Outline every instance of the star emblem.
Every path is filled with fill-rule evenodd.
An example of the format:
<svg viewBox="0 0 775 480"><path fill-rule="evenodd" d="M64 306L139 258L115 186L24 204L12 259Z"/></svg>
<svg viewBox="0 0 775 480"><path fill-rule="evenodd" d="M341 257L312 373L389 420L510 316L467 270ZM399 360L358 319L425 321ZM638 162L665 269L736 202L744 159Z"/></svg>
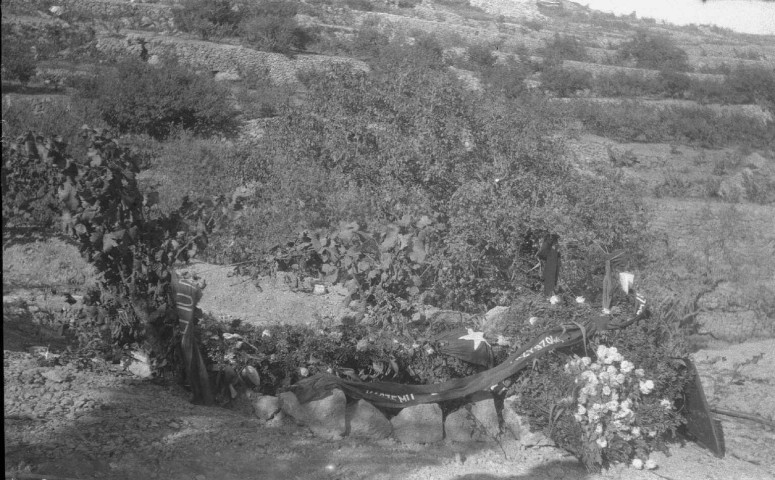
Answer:
<svg viewBox="0 0 775 480"><path fill-rule="evenodd" d="M478 350L481 343L486 343L489 347L489 343L485 339L482 332L474 332L472 328L467 328L468 333L465 335L458 338L461 340L472 340L474 343L474 350Z"/></svg>

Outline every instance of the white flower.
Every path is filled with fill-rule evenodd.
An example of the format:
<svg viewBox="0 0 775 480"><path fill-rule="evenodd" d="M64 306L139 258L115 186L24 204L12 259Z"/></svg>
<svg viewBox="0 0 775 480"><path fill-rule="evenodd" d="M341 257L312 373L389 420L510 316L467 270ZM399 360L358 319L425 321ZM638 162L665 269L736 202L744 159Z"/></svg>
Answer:
<svg viewBox="0 0 775 480"><path fill-rule="evenodd" d="M652 430L648 432L648 436L652 438L655 437L656 437L657 433L656 431Z"/></svg>
<svg viewBox="0 0 775 480"><path fill-rule="evenodd" d="M609 401L606 405L609 411L613 411L612 412L617 410L619 406L619 403L615 401L611 401L610 403Z"/></svg>
<svg viewBox="0 0 775 480"><path fill-rule="evenodd" d="M576 413L575 415L574 413L574 418L575 418L577 422L581 423L583 418L580 414Z"/></svg>
<svg viewBox="0 0 775 480"><path fill-rule="evenodd" d="M637 458L635 459L633 459L632 464L633 467L640 470L641 469L643 468L644 464L642 460Z"/></svg>
<svg viewBox="0 0 775 480"><path fill-rule="evenodd" d="M604 438L598 438L596 441L596 442L600 447L601 448L606 448L607 444L607 440Z"/></svg>
<svg viewBox="0 0 775 480"><path fill-rule="evenodd" d="M550 300L549 300L552 305L554 305L560 302L560 298L556 295L554 295L550 297Z"/></svg>
<svg viewBox="0 0 775 480"><path fill-rule="evenodd" d="M654 383L650 380L645 380L647 381L640 381L639 384L640 391L644 394L650 394L654 387Z"/></svg>
<svg viewBox="0 0 775 480"><path fill-rule="evenodd" d="M620 368L621 372L622 372L626 374L630 372L634 369L634 364L626 360L625 360L621 362Z"/></svg>
<svg viewBox="0 0 775 480"><path fill-rule="evenodd" d="M672 407L672 402L669 400L665 398L660 401L660 405L665 408L667 409L671 409Z"/></svg>
<svg viewBox="0 0 775 480"><path fill-rule="evenodd" d="M645 468L651 470L656 468L657 466L656 461L652 459L648 459L645 464Z"/></svg>
<svg viewBox="0 0 775 480"><path fill-rule="evenodd" d="M599 424L596 426L595 433L599 435L602 434L603 430L603 428L601 424Z"/></svg>
<svg viewBox="0 0 775 480"><path fill-rule="evenodd" d="M642 369L636 369L635 371L635 375L642 378L645 374L644 370Z"/></svg>
<svg viewBox="0 0 775 480"><path fill-rule="evenodd" d="M576 298L576 302L580 304L583 304L585 302L585 298L582 296L577 296Z"/></svg>
<svg viewBox="0 0 775 480"><path fill-rule="evenodd" d="M604 386L602 390L603 394L607 396L611 395L611 391L610 387L606 385L607 386Z"/></svg>
<svg viewBox="0 0 775 480"><path fill-rule="evenodd" d="M630 399L625 399L625 400L621 402L621 406L622 410L629 411L631 408L632 403Z"/></svg>
<svg viewBox="0 0 775 480"><path fill-rule="evenodd" d="M618 384L624 384L625 382L625 375L621 373L617 375L616 375L615 379Z"/></svg>
<svg viewBox="0 0 775 480"><path fill-rule="evenodd" d="M538 318L536 317L530 317L529 320L530 325L535 325L535 324L538 320Z"/></svg>
<svg viewBox="0 0 775 480"><path fill-rule="evenodd" d="M583 364L583 365L588 366L591 364L591 359L588 357L583 357L582 356L581 361Z"/></svg>
<svg viewBox="0 0 775 480"><path fill-rule="evenodd" d="M586 413L587 412L586 408L582 405L579 405L578 408L577 413L580 415L582 415Z"/></svg>
<svg viewBox="0 0 775 480"><path fill-rule="evenodd" d="M632 430L632 434L636 437L640 436L641 432L639 427L633 427Z"/></svg>
<svg viewBox="0 0 775 480"><path fill-rule="evenodd" d="M605 315L609 315L611 313L610 309L606 308L603 308L602 310L602 314Z"/></svg>
<svg viewBox="0 0 775 480"><path fill-rule="evenodd" d="M309 376L309 371L307 368L303 367L301 367L300 370L300 374L302 377L306 377Z"/></svg>
<svg viewBox="0 0 775 480"><path fill-rule="evenodd" d="M607 351L607 347L603 345L599 345L596 352L597 357L600 358L605 356Z"/></svg>
<svg viewBox="0 0 775 480"><path fill-rule="evenodd" d="M271 337L271 333L268 329L264 329L262 333L262 337Z"/></svg>
<svg viewBox="0 0 775 480"><path fill-rule="evenodd" d="M618 374L618 371L615 366L611 365L610 364L607 368L607 373L608 371L609 376L614 376Z"/></svg>

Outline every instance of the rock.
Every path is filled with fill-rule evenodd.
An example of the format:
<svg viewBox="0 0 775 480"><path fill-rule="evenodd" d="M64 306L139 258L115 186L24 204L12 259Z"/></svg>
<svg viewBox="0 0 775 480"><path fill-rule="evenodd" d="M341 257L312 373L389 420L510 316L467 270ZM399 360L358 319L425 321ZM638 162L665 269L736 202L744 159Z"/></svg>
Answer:
<svg viewBox="0 0 775 480"><path fill-rule="evenodd" d="M66 374L59 369L55 369L51 370L45 371L40 374L48 380L53 382L60 383L66 382L67 378Z"/></svg>
<svg viewBox="0 0 775 480"><path fill-rule="evenodd" d="M343 437L346 431L345 416L346 398L342 390L334 389L330 395L322 399L311 401L302 405L291 391L280 394L280 402L282 411L294 419L297 424L304 425L310 428L314 434L322 438L335 439Z"/></svg>
<svg viewBox="0 0 775 480"><path fill-rule="evenodd" d="M503 433L507 439L514 439L519 441L521 448L537 446L550 446L555 445L553 441L540 432L531 432L528 419L516 413L514 406L519 397L513 396L505 399L502 413L503 421Z"/></svg>
<svg viewBox="0 0 775 480"><path fill-rule="evenodd" d="M746 199L748 195L746 184L750 184L753 178L753 172L748 168L744 168L739 172L721 181L717 191L717 195L727 201L732 202L738 202Z"/></svg>
<svg viewBox="0 0 775 480"><path fill-rule="evenodd" d="M393 427L390 422L381 411L365 400L360 400L347 406L345 411L346 435L357 438L366 438L376 440L387 438L391 435Z"/></svg>
<svg viewBox="0 0 775 480"><path fill-rule="evenodd" d="M498 414L492 394L488 392L481 392L471 397L472 403L470 411L476 422L476 427L474 439L478 441L489 441L499 434L499 419Z"/></svg>
<svg viewBox="0 0 775 480"><path fill-rule="evenodd" d="M231 72L217 72L214 77L214 81L239 81L240 77L237 73Z"/></svg>
<svg viewBox="0 0 775 480"><path fill-rule="evenodd" d="M284 392L279 395L279 400L281 411L286 415L293 418L298 424L305 425L309 422L306 417L306 413L299 402L296 396L291 392Z"/></svg>
<svg viewBox="0 0 775 480"><path fill-rule="evenodd" d="M755 169L765 169L770 162L764 157L758 153L754 152L746 157L743 162L743 165L748 168Z"/></svg>
<svg viewBox="0 0 775 480"><path fill-rule="evenodd" d="M331 395L320 400L312 401L302 405L309 420L309 426L315 435L323 438L334 439L340 438L344 436L346 431L345 412L346 406L346 398L343 392L338 389L334 389Z"/></svg>
<svg viewBox="0 0 775 480"><path fill-rule="evenodd" d="M450 441L461 442L477 441L482 442L490 441L499 434L499 422L498 415L492 395L487 392L482 392L471 397L472 402L448 415L444 422L445 438Z"/></svg>
<svg viewBox="0 0 775 480"><path fill-rule="evenodd" d="M279 397L267 396L258 397L253 404L254 414L260 419L266 421L271 420L277 413L281 411L281 403Z"/></svg>
<svg viewBox="0 0 775 480"><path fill-rule="evenodd" d="M133 361L128 365L128 370L135 375L141 378L148 378L152 376L152 372L151 368L149 364L141 361Z"/></svg>
<svg viewBox="0 0 775 480"><path fill-rule="evenodd" d="M404 443L435 443L443 440L443 425L441 408L436 404L424 404L405 408L391 420L394 436L398 440Z"/></svg>

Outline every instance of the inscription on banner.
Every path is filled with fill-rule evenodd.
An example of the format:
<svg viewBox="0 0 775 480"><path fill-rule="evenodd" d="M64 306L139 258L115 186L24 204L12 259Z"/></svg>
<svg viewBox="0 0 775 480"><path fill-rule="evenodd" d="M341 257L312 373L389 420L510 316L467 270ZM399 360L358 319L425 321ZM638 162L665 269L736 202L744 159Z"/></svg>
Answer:
<svg viewBox="0 0 775 480"><path fill-rule="evenodd" d="M394 395L370 390L366 390L366 394L370 395L377 396L391 400L400 403L404 403L415 400L414 394L400 395Z"/></svg>
<svg viewBox="0 0 775 480"><path fill-rule="evenodd" d="M561 339L558 337L547 336L535 345L521 354L518 360L525 359L532 355L537 353L543 349L547 347L556 343L561 343Z"/></svg>

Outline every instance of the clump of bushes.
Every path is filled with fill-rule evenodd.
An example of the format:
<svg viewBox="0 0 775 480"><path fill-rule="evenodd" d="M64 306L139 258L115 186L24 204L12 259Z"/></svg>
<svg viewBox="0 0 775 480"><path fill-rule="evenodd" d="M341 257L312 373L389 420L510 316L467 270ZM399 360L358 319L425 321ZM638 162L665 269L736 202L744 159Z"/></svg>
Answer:
<svg viewBox="0 0 775 480"><path fill-rule="evenodd" d="M542 87L546 90L552 92L561 97L569 97L581 91L591 89L593 85L593 75L589 72L578 69L566 69L561 66L544 65L540 75Z"/></svg>
<svg viewBox="0 0 775 480"><path fill-rule="evenodd" d="M688 56L686 52L678 47L671 38L651 34L646 31L641 30L631 39L620 46L618 56L621 61L633 61L636 67L660 70L689 71Z"/></svg>
<svg viewBox="0 0 775 480"><path fill-rule="evenodd" d="M574 36L555 34L554 38L550 41L546 42L546 46L539 51L540 55L544 57L544 61L555 64L563 60L587 61L588 55L584 46L578 38Z"/></svg>
<svg viewBox="0 0 775 480"><path fill-rule="evenodd" d="M123 133L143 133L162 140L177 129L189 129L201 133L228 132L236 127L236 112L232 106L229 91L211 78L196 74L173 62L163 65L150 65L139 60L132 59L119 62L113 71L96 78L93 83L81 92L84 97L92 101L101 118L110 126Z"/></svg>
<svg viewBox="0 0 775 480"><path fill-rule="evenodd" d="M5 80L17 80L24 84L28 83L35 75L37 62L35 56L32 51L30 43L19 41L15 39L7 38L3 34L2 49L2 78Z"/></svg>
<svg viewBox="0 0 775 480"><path fill-rule="evenodd" d="M204 39L236 35L248 44L261 50L286 53L303 49L314 40L314 33L299 26L295 18L298 11L297 4L283 0L266 0L256 3L242 2L238 0L184 0L181 7L174 10L174 21L181 30L198 34Z"/></svg>

